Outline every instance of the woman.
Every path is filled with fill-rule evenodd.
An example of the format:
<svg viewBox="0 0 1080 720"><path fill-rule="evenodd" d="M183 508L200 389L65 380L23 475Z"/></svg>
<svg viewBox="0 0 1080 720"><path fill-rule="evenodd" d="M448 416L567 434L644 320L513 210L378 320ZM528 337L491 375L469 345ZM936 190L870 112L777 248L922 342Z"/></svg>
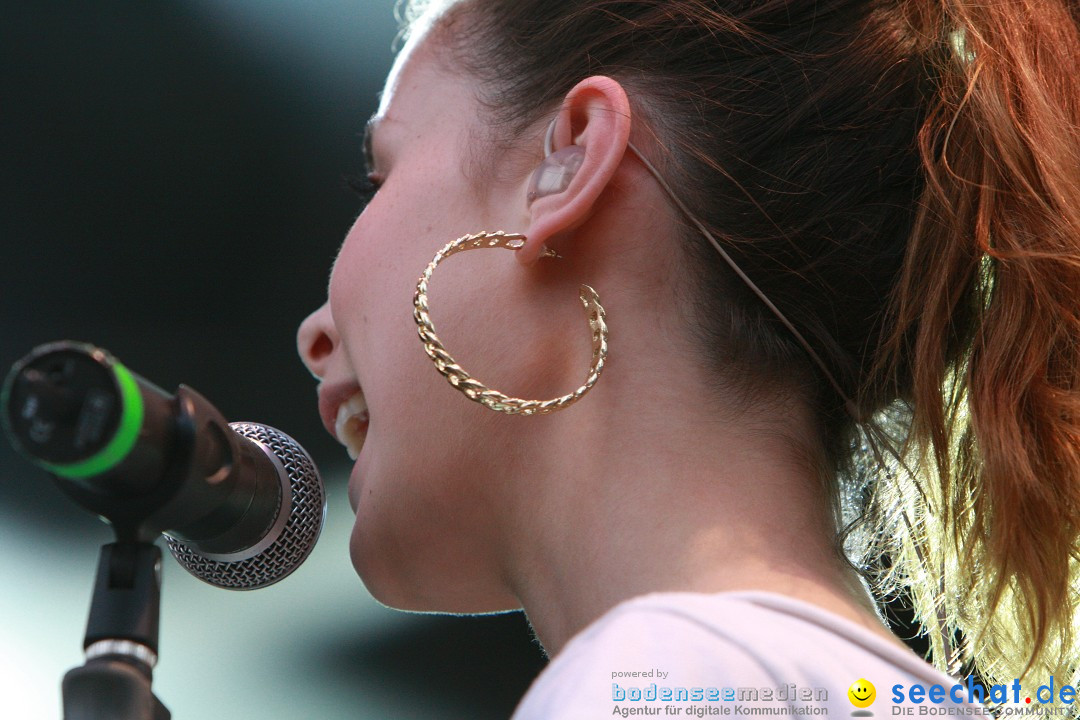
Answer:
<svg viewBox="0 0 1080 720"><path fill-rule="evenodd" d="M703 706L719 708L729 697L705 697L709 688L825 688L811 703L845 713L874 701L855 680L876 683L880 704L916 702L912 686L953 683L905 649L878 617L870 592L910 591L940 668L997 683L1067 683L1078 664L1072 629L1080 491L1080 138L1080 66L1076 8L1050 0L979 4L957 1L461 0L410 5L407 35L366 136L373 197L348 234L333 269L328 302L299 328L300 355L319 380L323 421L356 459L348 492L357 516L350 549L355 567L377 600L405 610L480 613L523 608L552 662L519 707L519 717L583 717L661 705L663 688L702 688ZM962 694L944 702L1025 700ZM467 234L468 256L441 263ZM581 288L588 331L573 300Z"/></svg>

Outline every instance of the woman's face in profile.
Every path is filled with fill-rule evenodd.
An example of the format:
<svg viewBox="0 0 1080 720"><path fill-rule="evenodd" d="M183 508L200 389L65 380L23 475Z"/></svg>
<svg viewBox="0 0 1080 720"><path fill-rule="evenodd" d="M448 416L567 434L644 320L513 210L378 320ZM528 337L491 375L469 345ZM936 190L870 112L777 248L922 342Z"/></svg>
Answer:
<svg viewBox="0 0 1080 720"><path fill-rule="evenodd" d="M424 352L412 318L412 302L419 276L439 248L459 236L484 230L515 230L526 223L525 178L492 190L475 188L465 173L483 149L481 112L473 82L462 72L448 73L446 59L421 37L412 39L399 55L384 88L379 109L368 130L372 178L381 188L348 232L331 274L328 304L306 319L298 340L306 364L320 379L320 412L332 428L342 405L361 388L368 407L369 424L349 480L349 497L357 516L350 547L354 565L373 595L386 604L407 609L481 611L517 607L512 596L496 581L499 549L494 539L508 509L494 478L511 475L522 419L499 415L465 399L439 375ZM514 338L514 304L529 301L528 287L510 250L477 250L447 260L433 278L429 295L433 320L441 337L463 366L492 386L527 391L536 372L518 354L532 352L527 340ZM351 443L358 447L364 432L355 432Z"/></svg>

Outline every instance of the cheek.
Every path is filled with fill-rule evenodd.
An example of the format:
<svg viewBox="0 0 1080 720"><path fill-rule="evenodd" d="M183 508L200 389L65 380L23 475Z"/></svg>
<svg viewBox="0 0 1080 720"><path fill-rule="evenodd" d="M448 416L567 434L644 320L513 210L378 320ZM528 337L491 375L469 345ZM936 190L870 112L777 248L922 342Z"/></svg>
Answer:
<svg viewBox="0 0 1080 720"><path fill-rule="evenodd" d="M441 245L420 213L402 218L402 212L395 212L395 197L379 197L356 221L344 241L332 273L329 295L331 310L348 363L364 391L372 415L367 441L372 452L396 454L399 464L416 455L430 457L438 453L449 454L452 445L445 429L459 426L453 419L466 403L439 374L424 351L413 317L413 300L419 276ZM452 298L443 296L439 311L454 317ZM412 226L417 226L426 232L415 231ZM476 285L475 277L467 284Z"/></svg>
<svg viewBox="0 0 1080 720"><path fill-rule="evenodd" d="M359 218L350 230L342 246L332 272L329 291L331 311L346 353L366 392L380 373L401 363L401 353L406 350L417 350L420 343L412 338L412 298L420 269L414 267L420 254L414 244L403 242L402 236L371 208Z"/></svg>
<svg viewBox="0 0 1080 720"><path fill-rule="evenodd" d="M340 330L347 331L357 318L365 316L373 323L382 318L394 323L393 327L410 329L412 324L412 301L418 278L437 250L453 237L445 237L459 222L460 204L446 187L433 184L430 178L407 167L401 170L375 197L349 230L334 265L330 286L330 304ZM374 332L385 332L389 327L380 326Z"/></svg>
<svg viewBox="0 0 1080 720"><path fill-rule="evenodd" d="M367 324L370 316L379 309L379 298L387 298L387 293L394 281L395 260L389 244L385 239L388 233L377 231L377 216L367 209L351 227L336 258L330 280L329 295L331 310L343 338L347 338L350 332Z"/></svg>

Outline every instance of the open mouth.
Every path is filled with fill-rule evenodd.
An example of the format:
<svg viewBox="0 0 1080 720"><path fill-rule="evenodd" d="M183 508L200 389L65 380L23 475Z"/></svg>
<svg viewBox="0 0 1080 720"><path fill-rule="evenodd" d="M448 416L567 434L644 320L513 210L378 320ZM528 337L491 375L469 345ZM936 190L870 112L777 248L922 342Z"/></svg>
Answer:
<svg viewBox="0 0 1080 720"><path fill-rule="evenodd" d="M356 460L362 449L366 438L369 421L368 407L362 392L358 390L343 403L338 408L334 427L336 439L343 444L352 460Z"/></svg>

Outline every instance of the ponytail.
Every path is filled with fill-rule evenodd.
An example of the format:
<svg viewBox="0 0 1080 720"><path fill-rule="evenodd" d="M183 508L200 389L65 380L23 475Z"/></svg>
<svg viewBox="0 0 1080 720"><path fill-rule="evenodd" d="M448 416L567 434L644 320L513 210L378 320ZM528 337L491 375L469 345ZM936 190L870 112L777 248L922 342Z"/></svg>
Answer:
<svg viewBox="0 0 1080 720"><path fill-rule="evenodd" d="M1065 684L1080 670L1080 654L1074 634L1080 541L1080 35L1076 7L1061 0L922 0L912 3L910 19L926 45L931 85L929 111L917 137L927 179L879 356L879 368L910 404L912 416L907 448L917 475L882 484L881 521L895 532L893 577L907 583L925 624L942 632L930 635L936 661L957 654L991 683L1022 677Z"/></svg>

